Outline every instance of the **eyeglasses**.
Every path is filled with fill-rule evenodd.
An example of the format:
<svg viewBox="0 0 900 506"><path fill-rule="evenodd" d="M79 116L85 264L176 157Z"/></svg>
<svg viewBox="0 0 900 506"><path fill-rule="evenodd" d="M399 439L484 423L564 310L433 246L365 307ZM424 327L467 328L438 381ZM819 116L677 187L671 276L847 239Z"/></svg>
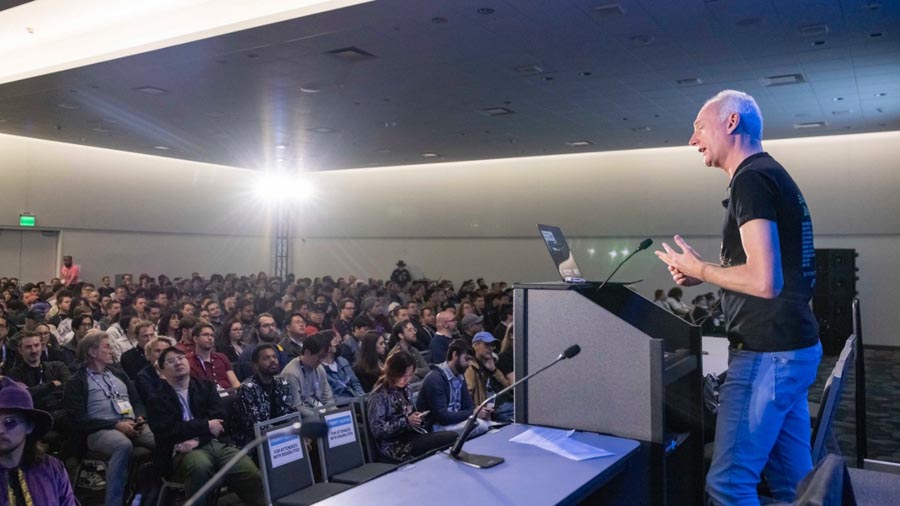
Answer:
<svg viewBox="0 0 900 506"><path fill-rule="evenodd" d="M14 430L15 428L24 423L23 419L13 416L6 416L0 423L6 431Z"/></svg>
<svg viewBox="0 0 900 506"><path fill-rule="evenodd" d="M242 328L241 327L231 328L230 332L234 333L237 332L242 332Z"/></svg>
<svg viewBox="0 0 900 506"><path fill-rule="evenodd" d="M169 358L165 360L165 364L171 366L177 365L178 363L183 361L187 359L185 355L177 355L177 356L170 358Z"/></svg>

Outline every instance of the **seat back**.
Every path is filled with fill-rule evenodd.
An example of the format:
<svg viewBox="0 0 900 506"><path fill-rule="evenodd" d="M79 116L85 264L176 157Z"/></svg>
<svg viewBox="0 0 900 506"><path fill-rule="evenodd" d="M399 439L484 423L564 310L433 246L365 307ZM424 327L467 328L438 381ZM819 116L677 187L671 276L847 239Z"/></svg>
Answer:
<svg viewBox="0 0 900 506"><path fill-rule="evenodd" d="M310 460L302 437L292 431L293 424L300 421L300 413L291 413L274 419L256 423L254 429L257 438L265 434L269 438L259 447L259 466L262 473L263 485L267 503L272 504L281 498L312 485L314 481Z"/></svg>
<svg viewBox="0 0 900 506"><path fill-rule="evenodd" d="M349 403L344 405L330 408L321 413L327 426L327 432L318 445L323 477L328 481L333 476L361 466L365 464L365 457L353 405Z"/></svg>
<svg viewBox="0 0 900 506"><path fill-rule="evenodd" d="M827 455L826 445L833 437L833 422L839 406L843 388L844 378L854 360L856 337L852 334L847 340L830 376L827 381L823 390L822 400L819 406L819 411L812 435L812 461L814 465Z"/></svg>

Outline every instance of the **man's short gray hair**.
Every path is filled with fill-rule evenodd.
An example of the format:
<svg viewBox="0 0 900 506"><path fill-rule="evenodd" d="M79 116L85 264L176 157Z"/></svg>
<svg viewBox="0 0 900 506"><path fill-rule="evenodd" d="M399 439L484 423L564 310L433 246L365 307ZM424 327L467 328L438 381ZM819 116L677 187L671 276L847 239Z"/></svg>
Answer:
<svg viewBox="0 0 900 506"><path fill-rule="evenodd" d="M704 107L709 104L714 103L719 103L719 119L724 120L733 113L739 113L740 119L741 129L756 140L762 140L763 121L761 112L754 98L748 94L740 91L727 89L720 92L705 103Z"/></svg>

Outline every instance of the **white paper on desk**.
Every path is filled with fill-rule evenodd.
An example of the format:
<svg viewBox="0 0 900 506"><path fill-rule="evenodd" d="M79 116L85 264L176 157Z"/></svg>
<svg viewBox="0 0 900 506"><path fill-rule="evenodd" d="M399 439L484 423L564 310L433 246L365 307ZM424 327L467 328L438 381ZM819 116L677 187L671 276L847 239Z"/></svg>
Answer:
<svg viewBox="0 0 900 506"><path fill-rule="evenodd" d="M576 431L533 427L510 439L511 442L536 446L569 459L577 461L609 456L614 454L607 451L579 441L570 437Z"/></svg>

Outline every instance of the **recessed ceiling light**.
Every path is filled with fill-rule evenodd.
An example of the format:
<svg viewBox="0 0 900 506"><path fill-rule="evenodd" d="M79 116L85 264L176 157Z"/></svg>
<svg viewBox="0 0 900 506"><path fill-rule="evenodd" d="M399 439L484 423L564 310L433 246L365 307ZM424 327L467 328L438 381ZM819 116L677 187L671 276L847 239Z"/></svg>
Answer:
<svg viewBox="0 0 900 506"><path fill-rule="evenodd" d="M586 140L578 140L576 141L568 141L565 143L567 146L574 147L581 147L593 145L593 142Z"/></svg>
<svg viewBox="0 0 900 506"><path fill-rule="evenodd" d="M655 39L650 35L640 34L630 37L630 40L633 46L648 46L652 44Z"/></svg>
<svg viewBox="0 0 900 506"><path fill-rule="evenodd" d="M435 158L440 157L440 154L432 152L425 152L427 153L423 153L420 155L424 158Z"/></svg>
<svg viewBox="0 0 900 506"><path fill-rule="evenodd" d="M883 92L878 92L880 93L876 93L872 96L877 97L883 97L887 95L887 93Z"/></svg>
<svg viewBox="0 0 900 506"><path fill-rule="evenodd" d="M844 100L844 97L843 97L837 96L839 97L834 97L833 100L835 102L839 102Z"/></svg>
<svg viewBox="0 0 900 506"><path fill-rule="evenodd" d="M762 84L767 87L779 86L797 84L807 82L803 74L798 73L794 74L790 74L762 77Z"/></svg>
<svg viewBox="0 0 900 506"><path fill-rule="evenodd" d="M828 126L828 123L823 121L817 121L813 122L804 122L794 123L793 126L794 129L808 129L823 128Z"/></svg>
<svg viewBox="0 0 900 506"><path fill-rule="evenodd" d="M307 130L317 133L321 133L323 134L334 133L335 131L336 130L330 128L324 127L314 127Z"/></svg>
<svg viewBox="0 0 900 506"><path fill-rule="evenodd" d="M448 22L448 18L440 16L436 16L431 19L432 23L439 24L444 24Z"/></svg>
<svg viewBox="0 0 900 506"><path fill-rule="evenodd" d="M750 18L745 18L737 21L735 24L740 27L748 27L756 25L761 23L761 18L752 17Z"/></svg>
<svg viewBox="0 0 900 506"><path fill-rule="evenodd" d="M587 77L592 75L592 72L588 71L582 71L584 72L581 72L578 74L584 77Z"/></svg>
<svg viewBox="0 0 900 506"><path fill-rule="evenodd" d="M542 79L545 81L553 81L554 79L554 77L552 76L544 76Z"/></svg>
<svg viewBox="0 0 900 506"><path fill-rule="evenodd" d="M620 16L624 15L624 10L620 4L616 3L610 3L594 7L594 12L602 18L611 18Z"/></svg>
<svg viewBox="0 0 900 506"><path fill-rule="evenodd" d="M166 151L170 150L170 148L166 146L162 145L157 145L152 148L154 149L162 151Z"/></svg>
<svg viewBox="0 0 900 506"><path fill-rule="evenodd" d="M870 33L869 36L871 38L878 38L883 36L883 32L872 32L874 33Z"/></svg>
<svg viewBox="0 0 900 506"><path fill-rule="evenodd" d="M543 68L537 65L529 64L531 65L522 65L514 67L513 70L518 73L524 75L530 75L542 73L544 70Z"/></svg>
<svg viewBox="0 0 900 506"><path fill-rule="evenodd" d="M843 115L849 115L852 111L848 109L849 110L838 110L832 111L832 115L838 116Z"/></svg>
<svg viewBox="0 0 900 506"><path fill-rule="evenodd" d="M144 86L140 87L133 88L133 91L135 91L151 95L160 95L169 93L169 91L158 87L150 86Z"/></svg>
<svg viewBox="0 0 900 506"><path fill-rule="evenodd" d="M479 8L475 11L479 14L484 15L490 15L494 13L495 9L488 7L481 7L483 8Z"/></svg>
<svg viewBox="0 0 900 506"><path fill-rule="evenodd" d="M653 129L649 126L640 126L642 127L637 127L631 128L631 131L637 133L644 132L648 132L652 130Z"/></svg>
<svg viewBox="0 0 900 506"><path fill-rule="evenodd" d="M825 40L817 40L812 42L811 41L811 46L817 47L822 46L823 46L827 43L826 42Z"/></svg>
<svg viewBox="0 0 900 506"><path fill-rule="evenodd" d="M65 103L61 103L56 105L58 106L58 107L63 109L72 110L78 110L79 108L77 105Z"/></svg>
<svg viewBox="0 0 900 506"><path fill-rule="evenodd" d="M481 109L481 113L491 117L496 116L515 114L515 111L505 107L493 107L489 108Z"/></svg>
<svg viewBox="0 0 900 506"><path fill-rule="evenodd" d="M871 11L876 11L880 9L882 5L878 2L870 2L865 6Z"/></svg>
<svg viewBox="0 0 900 506"><path fill-rule="evenodd" d="M353 63L376 58L376 56L366 51L354 46L342 48L329 51L325 53L348 63Z"/></svg>
<svg viewBox="0 0 900 506"><path fill-rule="evenodd" d="M703 82L701 78L694 77L690 78L679 79L675 82L680 86L696 86L702 84Z"/></svg>
<svg viewBox="0 0 900 506"><path fill-rule="evenodd" d="M320 88L314 85L308 85L306 86L301 86L300 89L301 92L306 93L313 94L321 92Z"/></svg>
<svg viewBox="0 0 900 506"><path fill-rule="evenodd" d="M805 25L799 27L800 34L805 37L809 37L820 36L827 34L830 30L828 24L813 24L809 25Z"/></svg>
<svg viewBox="0 0 900 506"><path fill-rule="evenodd" d="M287 149L287 146L284 144L278 144L274 147L279 150L283 150Z"/></svg>

